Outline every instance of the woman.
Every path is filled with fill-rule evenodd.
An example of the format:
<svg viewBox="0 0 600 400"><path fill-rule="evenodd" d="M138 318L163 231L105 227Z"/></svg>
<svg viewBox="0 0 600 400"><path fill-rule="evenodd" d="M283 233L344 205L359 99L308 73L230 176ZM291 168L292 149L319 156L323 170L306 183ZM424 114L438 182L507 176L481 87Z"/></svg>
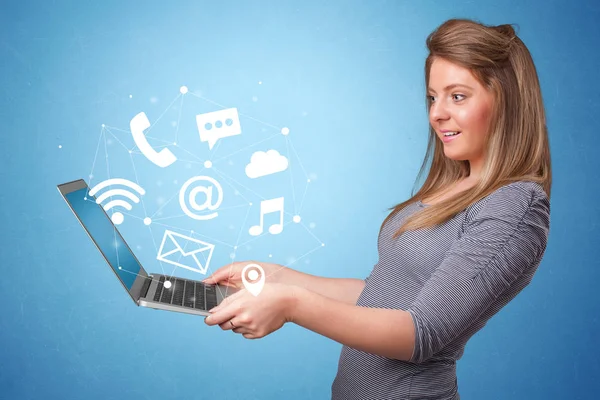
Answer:
<svg viewBox="0 0 600 400"><path fill-rule="evenodd" d="M444 23L426 38L429 54L424 65L430 128L429 143L420 176L432 155L429 173L420 190L411 198L395 207L382 224L378 241L379 260L367 280L314 277L276 264L260 263L267 275L267 283L257 297L242 289L213 310L206 323L239 333L248 338L260 338L278 329L286 322L293 322L343 344L337 375L332 386L332 398L337 399L459 399L455 362L462 356L467 341L530 282L544 254L549 233L551 166L544 108L537 73L529 52L510 25L486 26L470 20L454 19ZM241 286L241 271L248 261L221 267L205 282Z"/></svg>

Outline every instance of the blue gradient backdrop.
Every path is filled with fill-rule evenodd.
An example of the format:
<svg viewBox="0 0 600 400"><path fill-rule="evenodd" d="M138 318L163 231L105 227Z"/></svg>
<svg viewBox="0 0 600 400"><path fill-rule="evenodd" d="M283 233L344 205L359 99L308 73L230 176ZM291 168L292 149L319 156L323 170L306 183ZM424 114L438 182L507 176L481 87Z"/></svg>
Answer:
<svg viewBox="0 0 600 400"><path fill-rule="evenodd" d="M107 1L37 2L3 1L0 7L0 144L1 176L0 398L5 399L205 399L328 399L341 345L289 324L267 338L253 341L205 325L202 318L135 307L56 190L57 184L95 174L95 183L110 176L136 177L149 193L127 216L121 230L148 271L161 272L166 267L156 261L156 247L165 228L157 223L147 227L141 221L145 213L155 213L188 177L203 171L199 161L213 156L199 140L193 115L226 107L239 107L243 127L242 140L287 151L286 142L277 129L286 126L300 162L293 159L295 179L244 184L267 198L274 188L286 193L286 229L280 237L263 237L239 249L236 258L292 262L296 269L326 276L365 278L377 260L376 237L387 208L409 196L425 150L427 134L423 77L426 36L448 17L469 17L488 24L516 23L537 64L547 111L554 173L551 232L546 255L533 282L470 341L458 365L459 389L464 399L593 399L600 373L597 348L599 329L597 289L599 280L598 131L594 124L598 115L600 8L595 2L450 1ZM167 110L151 136L163 141L182 140L172 151L184 160L180 168L160 170L138 154L129 155L124 148L134 148L127 130L130 117L143 110L155 122ZM253 223L256 208L240 210L233 205L212 228L181 218L169 219L169 226L193 229L227 243L242 243L237 234ZM214 164L229 174L248 160L250 147ZM102 123L125 131L114 130L94 163ZM216 150L215 159L234 153L237 142L232 137ZM227 262L231 249L216 249L213 267ZM163 216L176 215L177 201L164 208ZM197 95L178 98L181 84ZM301 214L303 224L288 223L294 212ZM182 276L198 277L181 269ZM171 122L181 121L178 132Z"/></svg>

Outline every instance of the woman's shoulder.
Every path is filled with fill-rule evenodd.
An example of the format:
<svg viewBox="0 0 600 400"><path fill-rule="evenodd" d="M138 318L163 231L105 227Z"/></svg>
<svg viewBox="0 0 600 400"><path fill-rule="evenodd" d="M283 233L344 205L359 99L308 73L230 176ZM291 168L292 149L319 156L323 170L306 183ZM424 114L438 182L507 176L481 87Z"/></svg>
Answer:
<svg viewBox="0 0 600 400"><path fill-rule="evenodd" d="M470 206L466 218L488 214L524 214L533 207L545 209L549 214L549 199L542 185L537 182L531 181L515 181L500 187L490 194Z"/></svg>

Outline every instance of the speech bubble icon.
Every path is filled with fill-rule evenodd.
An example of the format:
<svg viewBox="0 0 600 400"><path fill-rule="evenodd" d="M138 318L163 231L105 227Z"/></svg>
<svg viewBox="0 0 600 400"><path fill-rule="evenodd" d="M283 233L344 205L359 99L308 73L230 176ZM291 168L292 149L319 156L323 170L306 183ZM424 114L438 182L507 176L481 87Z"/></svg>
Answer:
<svg viewBox="0 0 600 400"><path fill-rule="evenodd" d="M241 134L241 128L237 108L230 108L222 110L196 115L196 120L200 136L200 140L208 143L211 150L219 139L227 137Z"/></svg>
<svg viewBox="0 0 600 400"><path fill-rule="evenodd" d="M242 280L244 286L249 292L257 297L262 290L264 286L265 280L265 275L264 271L260 265L256 264L247 264L243 269L241 274Z"/></svg>

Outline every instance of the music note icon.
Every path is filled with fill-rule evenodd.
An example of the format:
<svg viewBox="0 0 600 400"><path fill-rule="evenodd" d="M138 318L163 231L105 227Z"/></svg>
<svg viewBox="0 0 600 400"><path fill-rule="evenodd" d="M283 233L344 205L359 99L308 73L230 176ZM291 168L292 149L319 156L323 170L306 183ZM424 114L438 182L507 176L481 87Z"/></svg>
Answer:
<svg viewBox="0 0 600 400"><path fill-rule="evenodd" d="M264 215L275 212L279 212L279 223L275 223L271 225L268 229L269 233L275 235L281 233L283 230L283 220L284 200L283 196L278 198L270 199L261 201L260 208L260 224L252 226L249 230L249 234L253 236L257 236L263 233Z"/></svg>

